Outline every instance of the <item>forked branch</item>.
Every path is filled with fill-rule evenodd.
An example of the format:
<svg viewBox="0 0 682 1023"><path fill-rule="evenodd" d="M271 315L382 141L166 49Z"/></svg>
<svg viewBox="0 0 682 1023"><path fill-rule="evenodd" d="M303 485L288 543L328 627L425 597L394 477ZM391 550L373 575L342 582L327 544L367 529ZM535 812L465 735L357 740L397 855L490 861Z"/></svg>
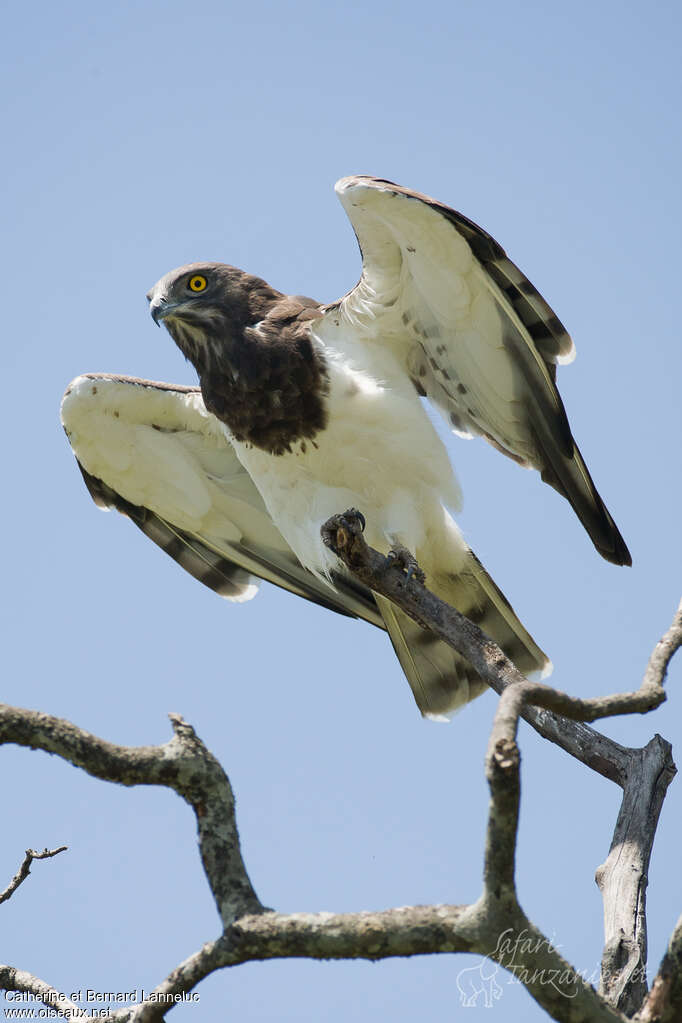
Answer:
<svg viewBox="0 0 682 1023"><path fill-rule="evenodd" d="M163 746L134 748L113 745L65 721L32 711L0 706L0 741L51 751L98 778L126 785L157 784L172 788L194 808L202 861L222 923L222 933L173 970L144 1002L111 1011L110 1020L150 1023L164 1017L171 1007L212 971L254 960L297 957L321 959L370 958L465 952L481 954L512 972L553 1019L567 1023L588 1019L594 1023L624 1023L643 994L633 982L633 970L619 972L616 985L603 984L600 995L579 975L523 913L517 898L514 869L520 795L520 754L516 739L520 715L538 731L592 768L626 787L613 848L625 829L639 841L635 866L642 887L660 806L674 769L669 748L662 740L650 743L645 752L625 749L579 721L657 707L665 697L662 685L667 665L682 636L682 614L675 629L657 647L640 691L594 700L576 700L549 687L528 682L481 631L421 585L364 543L358 517L338 516L325 525L325 538L361 580L385 595L464 654L501 695L486 758L490 801L482 894L475 904L399 908L369 913L281 914L265 909L253 889L242 858L230 782L219 764L182 717L171 715L174 737ZM641 1019L676 1020L671 1008L679 1004L682 937L676 932ZM39 978L8 966L0 966L0 987L29 992L53 1008L59 993ZM628 882L607 859L600 880L604 893L628 891ZM642 899L616 921L620 930L642 926L644 906ZM635 790L629 787L638 756L649 785L639 788L636 808L629 802ZM76 1018L79 1006L58 1004ZM637 945L632 958L637 961L643 950Z"/></svg>
<svg viewBox="0 0 682 1023"><path fill-rule="evenodd" d="M24 858L18 870L4 891L0 892L0 904L8 900L28 876L30 873L30 867L33 861L51 858L66 850L68 846L62 846L51 850L45 849L41 852L31 849L26 850Z"/></svg>
<svg viewBox="0 0 682 1023"><path fill-rule="evenodd" d="M497 645L476 626L426 588L422 572L403 572L396 560L371 549L363 539L364 517L353 509L331 518L322 528L323 539L356 577L373 590L387 597L420 624L432 631L471 662L481 676L501 697L491 739L488 763L489 781L501 765L519 757L515 742L519 716L523 716L536 731L597 772L621 785L624 793L609 856L596 873L604 904L605 939L600 990L613 1004L631 1013L639 1009L646 994L646 893L648 864L665 792L676 771L670 745L657 734L643 750L625 748L584 723L598 718L655 709L665 700L664 680L670 660L682 643L682 601L669 628L652 653L639 690L587 700L573 698L546 685L526 681ZM498 883L501 878L513 879L512 845L499 839L514 829L519 792L510 790L491 807L486 858L486 879Z"/></svg>

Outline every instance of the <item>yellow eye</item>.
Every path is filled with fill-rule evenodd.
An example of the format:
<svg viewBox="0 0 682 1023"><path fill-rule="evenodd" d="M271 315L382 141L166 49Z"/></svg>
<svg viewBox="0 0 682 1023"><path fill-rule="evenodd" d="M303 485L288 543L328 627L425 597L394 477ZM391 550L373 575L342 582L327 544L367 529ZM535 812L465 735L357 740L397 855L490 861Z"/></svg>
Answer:
<svg viewBox="0 0 682 1023"><path fill-rule="evenodd" d="M191 291L195 293L199 293L206 289L207 285L207 280L203 275L196 274L191 277L188 282L188 286Z"/></svg>

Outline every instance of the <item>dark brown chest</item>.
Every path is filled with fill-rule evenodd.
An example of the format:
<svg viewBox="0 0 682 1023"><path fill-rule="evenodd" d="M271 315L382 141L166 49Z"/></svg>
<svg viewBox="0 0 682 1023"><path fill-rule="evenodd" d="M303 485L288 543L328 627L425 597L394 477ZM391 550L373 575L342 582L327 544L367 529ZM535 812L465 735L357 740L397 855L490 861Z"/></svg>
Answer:
<svg viewBox="0 0 682 1023"><path fill-rule="evenodd" d="M207 408L225 424L237 440L252 444L275 455L291 451L295 444L313 439L326 425L326 398L328 391L328 376L323 354L313 345L308 324L295 323L291 324L268 324L246 329L229 354L218 352L201 374L201 388Z"/></svg>

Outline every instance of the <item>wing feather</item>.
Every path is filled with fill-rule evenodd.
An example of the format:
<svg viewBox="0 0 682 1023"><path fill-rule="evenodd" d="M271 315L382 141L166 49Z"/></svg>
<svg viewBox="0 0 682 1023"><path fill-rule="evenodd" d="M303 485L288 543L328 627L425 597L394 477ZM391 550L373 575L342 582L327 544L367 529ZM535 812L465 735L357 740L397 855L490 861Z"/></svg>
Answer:
<svg viewBox="0 0 682 1023"><path fill-rule="evenodd" d="M217 420L206 411L198 388L175 386L108 374L85 374L71 382L62 401L62 422L91 496L100 507L118 509L195 578L229 600L240 602L255 596L260 578L332 610L384 627L371 592L349 578L335 575L332 587L303 569L272 521L253 482L238 461Z"/></svg>
<svg viewBox="0 0 682 1023"><path fill-rule="evenodd" d="M382 179L359 176L343 179L335 186L357 236L364 261L361 281L341 301L325 308L325 321L337 323L342 320L369 341L392 344L419 393L427 396L446 417L454 430L464 436L479 435L520 464L538 469L544 479L568 499L601 555L617 564L631 564L628 549L596 489L573 438L563 404L555 384L556 364L570 362L576 353L569 335L552 309L494 239L466 217L432 199Z"/></svg>

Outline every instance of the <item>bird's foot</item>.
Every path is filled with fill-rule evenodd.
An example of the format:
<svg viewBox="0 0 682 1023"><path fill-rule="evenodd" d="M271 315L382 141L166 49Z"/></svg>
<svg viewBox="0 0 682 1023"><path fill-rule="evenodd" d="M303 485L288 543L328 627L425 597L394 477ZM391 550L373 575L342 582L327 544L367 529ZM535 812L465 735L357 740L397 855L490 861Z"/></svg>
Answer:
<svg viewBox="0 0 682 1023"><path fill-rule="evenodd" d="M340 549L347 547L354 536L364 532L366 524L365 517L359 510L352 508L343 513L335 515L325 522L321 528L321 533L324 544L337 554Z"/></svg>
<svg viewBox="0 0 682 1023"><path fill-rule="evenodd" d="M425 574L419 566L417 561L413 554L405 547L401 544L395 544L386 556L386 567L389 568L396 566L401 569L406 573L406 581L408 582L413 578L423 585L425 581Z"/></svg>

